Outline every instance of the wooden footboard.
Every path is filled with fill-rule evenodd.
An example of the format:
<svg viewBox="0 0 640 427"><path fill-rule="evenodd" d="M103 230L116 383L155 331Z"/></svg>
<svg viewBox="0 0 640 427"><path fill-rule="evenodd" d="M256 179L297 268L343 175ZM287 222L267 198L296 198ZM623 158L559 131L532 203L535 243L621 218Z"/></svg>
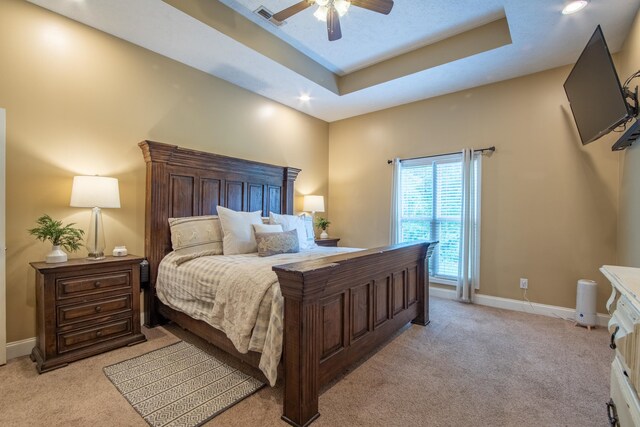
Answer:
<svg viewBox="0 0 640 427"><path fill-rule="evenodd" d="M285 383L283 419L294 426L306 426L319 416L318 407L319 388L386 340L396 331L410 321L423 325L429 323L428 304L428 277L426 263L430 242L391 246L329 257L316 260L273 267L277 274L285 301L284 328L284 379Z"/></svg>

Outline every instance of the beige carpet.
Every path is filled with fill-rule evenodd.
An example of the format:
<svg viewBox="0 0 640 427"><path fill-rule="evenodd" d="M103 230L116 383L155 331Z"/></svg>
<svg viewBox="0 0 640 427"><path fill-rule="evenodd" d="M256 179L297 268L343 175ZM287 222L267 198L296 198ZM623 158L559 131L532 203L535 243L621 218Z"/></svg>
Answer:
<svg viewBox="0 0 640 427"><path fill-rule="evenodd" d="M563 320L458 303L432 298L431 323L428 327L409 326L382 349L323 392L320 398L320 417L315 426L606 426L605 403L608 399L609 365L614 354L608 347L608 335L604 328L588 331ZM65 368L39 375L28 357L14 359L0 369L0 426L143 426L147 425L102 373L102 368L183 339L202 345L200 341L178 329L170 327L144 331L150 341L133 347L120 349L74 363ZM280 386L275 388L266 387L223 413L207 424L213 426L280 426L282 391ZM218 351L215 356L233 364Z"/></svg>

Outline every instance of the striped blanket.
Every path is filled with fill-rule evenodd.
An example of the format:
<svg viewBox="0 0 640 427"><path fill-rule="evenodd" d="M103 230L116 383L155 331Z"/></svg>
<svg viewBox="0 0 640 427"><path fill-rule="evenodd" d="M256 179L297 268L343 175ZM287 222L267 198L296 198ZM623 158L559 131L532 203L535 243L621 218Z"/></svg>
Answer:
<svg viewBox="0 0 640 427"><path fill-rule="evenodd" d="M163 303L196 319L204 321L225 333L240 353L251 351L261 352L261 357L259 367L274 387L277 377L277 368L282 351L284 302L276 275L272 270L272 266L308 260L358 250L351 248L318 247L313 249L293 254L284 254L267 257L258 257L257 254L205 256L177 265L175 261L177 257L173 252L167 255L160 264L156 284L157 295Z"/></svg>

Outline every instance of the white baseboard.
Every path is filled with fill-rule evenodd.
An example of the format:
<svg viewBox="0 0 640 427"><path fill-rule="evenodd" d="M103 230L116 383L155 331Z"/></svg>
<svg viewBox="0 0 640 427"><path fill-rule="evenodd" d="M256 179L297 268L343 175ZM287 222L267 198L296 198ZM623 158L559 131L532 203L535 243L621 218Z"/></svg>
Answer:
<svg viewBox="0 0 640 427"><path fill-rule="evenodd" d="M526 301L505 298L479 294L475 294L473 301L475 304L504 309L529 313L572 320L575 318L575 309L568 308L537 303L530 303ZM456 291L447 289L430 287L430 295L446 299L456 300ZM607 327L610 317L608 314L597 313L597 325Z"/></svg>
<svg viewBox="0 0 640 427"><path fill-rule="evenodd" d="M8 360L23 356L29 355L36 344L36 338L34 337L32 338L24 339L24 340L7 343L6 350L7 361Z"/></svg>
<svg viewBox="0 0 640 427"><path fill-rule="evenodd" d="M430 296L433 296L445 299L449 299L454 300L456 299L456 291L448 289L431 287L430 286L429 291Z"/></svg>

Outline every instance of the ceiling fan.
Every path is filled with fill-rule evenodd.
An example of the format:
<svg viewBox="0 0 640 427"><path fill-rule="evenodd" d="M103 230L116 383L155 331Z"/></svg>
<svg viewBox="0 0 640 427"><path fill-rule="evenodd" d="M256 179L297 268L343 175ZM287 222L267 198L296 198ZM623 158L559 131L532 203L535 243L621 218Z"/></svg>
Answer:
<svg viewBox="0 0 640 427"><path fill-rule="evenodd" d="M394 0L303 0L273 15L272 18L281 22L302 11L315 4L319 7L313 15L321 21L326 21L329 41L335 41L342 37L339 18L345 14L351 5L387 15L389 14L394 4Z"/></svg>

